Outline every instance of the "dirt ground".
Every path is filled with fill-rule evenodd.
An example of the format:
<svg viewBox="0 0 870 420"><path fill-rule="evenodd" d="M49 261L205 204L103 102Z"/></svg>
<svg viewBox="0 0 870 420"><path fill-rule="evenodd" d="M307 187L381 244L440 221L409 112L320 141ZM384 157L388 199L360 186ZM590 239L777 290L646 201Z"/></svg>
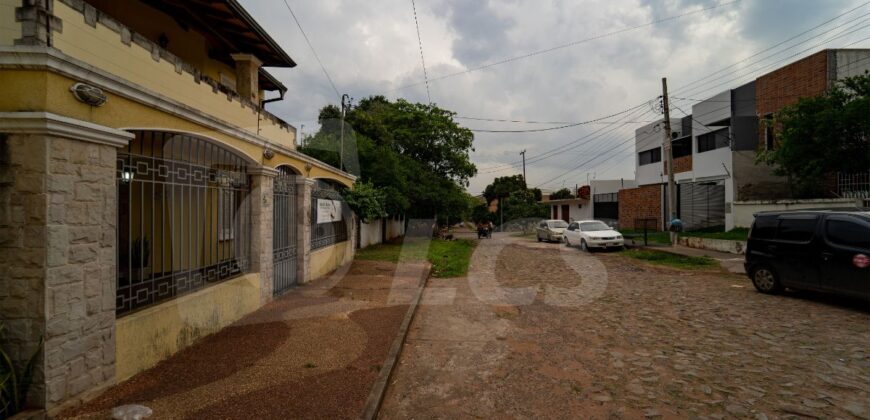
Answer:
<svg viewBox="0 0 870 420"><path fill-rule="evenodd" d="M356 261L345 275L338 275L297 288L232 325L109 390L86 405L65 413L61 417L86 419L111 418L111 408L126 404L142 404L154 410L153 419L248 418L357 418L362 412L364 405L408 308L409 297L418 289L426 266L408 263L398 272L395 264L386 262Z"/></svg>
<svg viewBox="0 0 870 420"><path fill-rule="evenodd" d="M530 239L496 235L495 239L482 241L473 257L468 279L430 279L381 411L380 418L756 418L870 418L870 311L865 303L804 293L769 296L755 292L747 278L720 270L685 271L649 266L612 253L587 254L556 244L539 244Z"/></svg>

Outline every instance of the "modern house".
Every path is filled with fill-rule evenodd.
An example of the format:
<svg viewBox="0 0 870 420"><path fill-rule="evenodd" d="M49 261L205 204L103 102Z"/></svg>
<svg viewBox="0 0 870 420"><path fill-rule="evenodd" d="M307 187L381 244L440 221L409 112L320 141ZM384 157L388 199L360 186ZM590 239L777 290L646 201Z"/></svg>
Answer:
<svg viewBox="0 0 870 420"><path fill-rule="evenodd" d="M600 220L610 223L617 223L619 212L618 192L623 189L636 187L635 180L592 180L589 185L581 186L575 193L574 198L552 200L548 197L540 202L549 206L552 219L559 219L569 222L579 220Z"/></svg>
<svg viewBox="0 0 870 420"><path fill-rule="evenodd" d="M870 50L825 50L775 70L739 87L725 91L694 104L691 109L691 116L670 119L673 135L674 176L677 187L677 214L687 230L744 227L751 225L754 212L786 206L793 208L829 207L837 203L824 199L799 202L792 200L788 180L774 174L773 168L756 162L757 151L776 147L772 117L785 106L797 102L799 98L822 94L838 80L870 71ZM667 173L662 144L664 140L661 120L636 130L636 177L639 187L635 190L621 191L620 224L626 226L645 219L660 230L667 224Z"/></svg>
<svg viewBox="0 0 870 420"><path fill-rule="evenodd" d="M292 98L292 93L266 71L265 67L292 67L296 64L235 0L185 1L159 0L0 0L0 179L0 318L6 325L9 350L18 362L39 351L30 403L53 414L121 381L264 305L290 287L324 275L352 258L355 222L337 190L353 186L355 177L296 151L296 129L264 109L267 102Z"/></svg>

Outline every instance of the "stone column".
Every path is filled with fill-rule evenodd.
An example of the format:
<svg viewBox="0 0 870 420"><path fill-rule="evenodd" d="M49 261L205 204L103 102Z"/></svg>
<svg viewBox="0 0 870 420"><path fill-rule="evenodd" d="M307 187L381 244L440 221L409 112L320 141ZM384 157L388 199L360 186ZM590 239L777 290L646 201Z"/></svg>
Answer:
<svg viewBox="0 0 870 420"><path fill-rule="evenodd" d="M277 170L267 167L261 167L253 171L252 190L250 195L252 215L251 260L251 272L259 273L261 289L261 304L265 304L272 300L274 291L273 242L273 193L274 181L277 174Z"/></svg>
<svg viewBox="0 0 870 420"><path fill-rule="evenodd" d="M134 136L130 133L44 112L0 112L0 169L0 282L0 316L9 328L8 335L15 361L21 364L37 351L40 338L45 339L36 366L29 403L47 409L50 415L113 384L115 376L115 341L116 241L117 204L116 169L117 148L125 146Z"/></svg>
<svg viewBox="0 0 870 420"><path fill-rule="evenodd" d="M311 204L311 196L313 187L315 180L298 175L297 180L296 196L297 234L297 281L300 285L311 281L310 259L311 249L311 219L312 215Z"/></svg>
<svg viewBox="0 0 870 420"><path fill-rule="evenodd" d="M256 104L259 104L259 69L263 64L258 58L251 54L232 54L231 56L235 62L236 78L236 87L237 91L242 98L249 100Z"/></svg>

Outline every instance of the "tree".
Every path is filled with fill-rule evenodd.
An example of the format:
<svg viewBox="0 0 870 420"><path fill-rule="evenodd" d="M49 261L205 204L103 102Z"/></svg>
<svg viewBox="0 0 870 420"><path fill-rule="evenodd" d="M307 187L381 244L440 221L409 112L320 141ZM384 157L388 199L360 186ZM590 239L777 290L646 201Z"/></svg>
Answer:
<svg viewBox="0 0 870 420"><path fill-rule="evenodd" d="M557 191L556 191L550 195L550 199L552 200L565 199L569 199L574 198L574 196L568 188L563 188Z"/></svg>
<svg viewBox="0 0 870 420"><path fill-rule="evenodd" d="M357 214L361 221L367 223L387 216L385 205L385 195L383 191L375 188L371 183L356 182L354 189L348 189L343 192L343 196L349 207Z"/></svg>
<svg viewBox="0 0 870 420"><path fill-rule="evenodd" d="M392 215L405 214L413 218L428 218L437 216L443 220L458 220L460 215L469 215L471 210L468 195L463 188L468 185L468 179L476 174L476 168L469 158L473 147L473 135L471 131L458 125L453 119L455 113L427 104L414 104L401 99L392 102L382 96L373 96L360 101L359 105L347 112L343 128L340 122L340 110L332 105L322 108L319 115L320 129L299 151L337 167L340 161L339 150L344 150L344 165L347 170L358 175L361 181L369 183L383 193L385 210ZM340 143L344 129L344 148Z"/></svg>
<svg viewBox="0 0 870 420"><path fill-rule="evenodd" d="M828 92L819 96L800 99L797 103L783 108L775 117L776 147L770 151L759 152L759 161L774 165L776 174L789 176L794 194L800 197L816 197L824 193L824 178L831 173L866 171L870 166L870 100L870 74L866 73L862 76L850 77L838 82Z"/></svg>
<svg viewBox="0 0 870 420"><path fill-rule="evenodd" d="M504 217L505 221L533 218L546 218L550 215L548 206L540 203L536 200L532 191L527 189L512 192L505 200L500 200L499 204L504 212Z"/></svg>
<svg viewBox="0 0 870 420"><path fill-rule="evenodd" d="M522 175L518 175L499 177L495 178L492 184L488 185L484 190L483 194L488 203L495 199L509 196L512 192L526 190L526 183Z"/></svg>

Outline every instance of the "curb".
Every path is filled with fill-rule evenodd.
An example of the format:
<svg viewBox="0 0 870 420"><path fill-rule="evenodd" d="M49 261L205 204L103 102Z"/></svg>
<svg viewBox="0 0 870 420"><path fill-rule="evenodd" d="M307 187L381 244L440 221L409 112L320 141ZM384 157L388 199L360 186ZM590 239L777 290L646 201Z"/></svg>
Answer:
<svg viewBox="0 0 870 420"><path fill-rule="evenodd" d="M427 264L424 275L421 281L420 288L414 297L396 336L391 346L390 350L366 401L363 412L359 418L366 420L372 420L377 418L391 378L396 366L398 359L401 354L408 331L415 315L424 291L431 273L432 264Z"/></svg>

